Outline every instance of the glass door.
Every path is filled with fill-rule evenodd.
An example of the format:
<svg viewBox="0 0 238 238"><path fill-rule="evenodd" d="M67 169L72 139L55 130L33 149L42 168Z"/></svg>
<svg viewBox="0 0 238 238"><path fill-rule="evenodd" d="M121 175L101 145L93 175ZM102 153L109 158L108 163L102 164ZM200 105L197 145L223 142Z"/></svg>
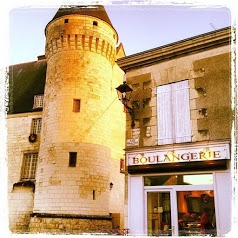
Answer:
<svg viewBox="0 0 238 238"><path fill-rule="evenodd" d="M170 191L157 191L149 192L148 190L147 195L147 227L148 235L151 236L172 236L172 230L171 209L171 195Z"/></svg>

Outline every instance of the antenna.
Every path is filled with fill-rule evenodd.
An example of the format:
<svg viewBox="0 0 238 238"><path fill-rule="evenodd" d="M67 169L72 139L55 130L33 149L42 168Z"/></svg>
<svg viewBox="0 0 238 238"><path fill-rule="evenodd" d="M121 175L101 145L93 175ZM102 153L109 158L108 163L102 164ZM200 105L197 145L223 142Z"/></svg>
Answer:
<svg viewBox="0 0 238 238"><path fill-rule="evenodd" d="M214 30L217 30L215 26L213 25L215 24L210 23L210 24Z"/></svg>

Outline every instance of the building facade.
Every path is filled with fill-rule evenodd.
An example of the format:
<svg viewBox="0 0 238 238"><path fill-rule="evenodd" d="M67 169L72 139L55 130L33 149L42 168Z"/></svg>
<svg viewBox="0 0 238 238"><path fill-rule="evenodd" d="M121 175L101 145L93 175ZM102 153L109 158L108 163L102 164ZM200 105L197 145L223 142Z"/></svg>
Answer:
<svg viewBox="0 0 238 238"><path fill-rule="evenodd" d="M124 178L122 163L124 143L125 116L117 99L115 87L121 82L124 73L115 62L117 58L124 55L123 45L117 46L118 36L103 6L75 6L60 8L54 17L47 25L45 29L46 40L45 55L38 57L38 61L9 66L9 109L7 118L9 183L8 191L10 231L15 232L35 232L58 233L89 233L107 231L123 228L124 206Z"/></svg>
<svg viewBox="0 0 238 238"><path fill-rule="evenodd" d="M231 97L231 28L224 28L167 45L122 58L117 60L118 65L126 72L126 82L132 89L130 102L126 105L133 110L133 116L127 112L126 139L126 203L125 225L129 230L130 235L176 236L201 235L207 234L221 237L229 233L231 226L231 207L232 195L230 157L232 120Z"/></svg>

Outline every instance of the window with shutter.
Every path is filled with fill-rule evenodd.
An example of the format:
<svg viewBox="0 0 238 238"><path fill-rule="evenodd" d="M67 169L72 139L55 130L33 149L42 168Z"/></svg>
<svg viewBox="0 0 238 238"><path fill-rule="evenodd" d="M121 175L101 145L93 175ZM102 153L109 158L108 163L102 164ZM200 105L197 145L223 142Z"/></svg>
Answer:
<svg viewBox="0 0 238 238"><path fill-rule="evenodd" d="M176 83L174 83L157 87L157 103L158 125L158 145L175 143L190 142L191 140L191 132L189 98L189 93L188 80L187 80Z"/></svg>

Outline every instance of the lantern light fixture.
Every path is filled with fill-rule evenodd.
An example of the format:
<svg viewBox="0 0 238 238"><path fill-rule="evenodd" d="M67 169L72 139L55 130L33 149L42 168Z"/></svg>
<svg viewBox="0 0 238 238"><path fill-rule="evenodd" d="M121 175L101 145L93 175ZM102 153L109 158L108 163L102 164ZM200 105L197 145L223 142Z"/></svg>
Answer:
<svg viewBox="0 0 238 238"><path fill-rule="evenodd" d="M114 183L110 182L110 191L113 187L113 184Z"/></svg>
<svg viewBox="0 0 238 238"><path fill-rule="evenodd" d="M123 84L119 85L116 89L117 90L118 98L127 110L131 117L132 123L131 121L131 126L133 129L135 125L134 120L134 109L133 107L129 107L127 104L130 100L131 99L132 91L133 91L126 82L124 79Z"/></svg>

